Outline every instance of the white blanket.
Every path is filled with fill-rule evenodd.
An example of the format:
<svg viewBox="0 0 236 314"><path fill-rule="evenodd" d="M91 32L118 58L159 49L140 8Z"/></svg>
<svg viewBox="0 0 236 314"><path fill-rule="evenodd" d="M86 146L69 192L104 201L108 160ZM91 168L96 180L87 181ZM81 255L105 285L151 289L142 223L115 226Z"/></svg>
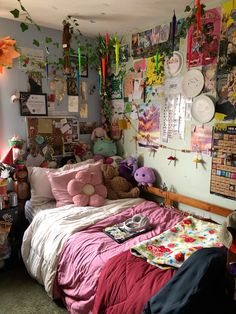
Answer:
<svg viewBox="0 0 236 314"><path fill-rule="evenodd" d="M100 207L76 207L73 205L69 205L61 207L42 211L37 214L24 234L21 251L23 260L28 271L37 281L45 286L45 289L49 296L52 297L53 291L53 284L56 273L59 255L65 242L71 234L84 229L110 216L121 212L126 209L136 205L144 200L140 198L134 199L123 199L112 201L107 200L104 206Z"/></svg>

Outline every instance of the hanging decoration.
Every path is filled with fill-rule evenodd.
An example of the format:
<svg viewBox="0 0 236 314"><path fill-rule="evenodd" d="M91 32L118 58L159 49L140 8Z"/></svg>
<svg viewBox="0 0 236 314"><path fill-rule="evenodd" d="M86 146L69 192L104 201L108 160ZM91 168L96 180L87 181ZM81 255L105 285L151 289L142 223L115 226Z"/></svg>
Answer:
<svg viewBox="0 0 236 314"><path fill-rule="evenodd" d="M201 7L200 0L196 0L196 5L197 9L196 14L196 18L197 26L196 24L197 28L197 36L199 36L200 32L200 28L201 12Z"/></svg>
<svg viewBox="0 0 236 314"><path fill-rule="evenodd" d="M101 61L102 73L102 79L103 83L105 83L106 73L106 57L102 57Z"/></svg>
<svg viewBox="0 0 236 314"><path fill-rule="evenodd" d="M176 156L176 151L174 156L171 152L171 155L167 158L169 161L168 165L170 165L172 161L174 162L174 166L176 166L177 157Z"/></svg>
<svg viewBox="0 0 236 314"><path fill-rule="evenodd" d="M99 66L98 75L98 90L99 96L101 93L101 78L102 80L101 75L101 69Z"/></svg>
<svg viewBox="0 0 236 314"><path fill-rule="evenodd" d="M176 20L175 9L174 12L172 19L172 52L174 51L175 43L176 26Z"/></svg>
<svg viewBox="0 0 236 314"><path fill-rule="evenodd" d="M81 68L81 50L79 46L78 49L78 63L76 75L77 81L77 87L78 95L80 95L80 84Z"/></svg>
<svg viewBox="0 0 236 314"><path fill-rule="evenodd" d="M159 58L159 54L157 50L156 52L156 74L158 75L159 70L158 68Z"/></svg>
<svg viewBox="0 0 236 314"><path fill-rule="evenodd" d="M106 63L108 63L109 59L108 61L109 56L109 52L108 48L109 44L109 36L107 32L106 34L106 47L107 51L106 56Z"/></svg>
<svg viewBox="0 0 236 314"><path fill-rule="evenodd" d="M48 47L45 47L46 53L46 62L45 66L46 74L46 78L48 81L49 77L49 70L48 57L50 53L49 54L49 50Z"/></svg>
<svg viewBox="0 0 236 314"><path fill-rule="evenodd" d="M15 47L16 41L10 38L10 36L6 36L8 37L1 38L0 41L0 74L3 73L3 67L7 67L11 68L13 65L13 59L19 57L20 55L20 53L16 51Z"/></svg>
<svg viewBox="0 0 236 314"><path fill-rule="evenodd" d="M66 74L70 74L70 57L69 59L70 47L71 38L72 36L70 30L70 24L64 21L63 26L62 43L63 52L64 64L64 73Z"/></svg>
<svg viewBox="0 0 236 314"><path fill-rule="evenodd" d="M197 155L196 158L194 158L192 162L195 163L196 167L197 168L198 168L198 164L202 164L202 166L205 162L202 158L202 156Z"/></svg>
<svg viewBox="0 0 236 314"><path fill-rule="evenodd" d="M116 75L118 75L119 65L119 53L120 45L119 40L118 40L116 35L114 35L115 45L115 52L116 68Z"/></svg>

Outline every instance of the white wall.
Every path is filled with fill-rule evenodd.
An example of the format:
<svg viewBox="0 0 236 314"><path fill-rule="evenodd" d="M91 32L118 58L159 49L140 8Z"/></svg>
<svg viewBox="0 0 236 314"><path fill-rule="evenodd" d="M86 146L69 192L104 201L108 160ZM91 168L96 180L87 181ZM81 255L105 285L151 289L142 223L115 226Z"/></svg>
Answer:
<svg viewBox="0 0 236 314"><path fill-rule="evenodd" d="M168 188L175 192L204 201L231 209L236 209L236 201L219 196L210 193L210 185L211 167L212 157L203 155L203 158L205 162L204 167L200 164L197 168L192 161L196 156L196 153L185 153L177 150L180 149L190 149L190 141L191 123L187 123L186 128L186 136L185 140L180 140L176 138L171 139L168 143L159 143L174 149L159 148L154 157L150 152L149 148L143 148L137 147L133 139L136 134L135 129L137 130L137 121L132 121L134 128L124 131L124 140L120 141L120 144L126 156L137 153L139 164L156 169L158 174L157 181L157 186L165 182ZM167 158L172 155L176 148L176 156L178 160L175 167L173 162L168 165L169 161ZM186 42L182 42L182 49L183 55L186 55ZM221 222L222 217L208 214L209 216ZM130 59L126 69L131 68L134 60ZM125 38L127 42L131 42L131 33ZM218 1L215 6L213 3L210 7L216 7L220 5ZM209 123L209 125L214 125L214 120ZM182 74L188 70L184 69L182 73ZM205 211L204 215L208 217Z"/></svg>
<svg viewBox="0 0 236 314"><path fill-rule="evenodd" d="M0 76L0 156L3 156L9 150L8 141L14 134L18 134L24 139L26 139L26 130L25 117L20 116L20 108L18 102L11 104L10 96L16 91L27 91L28 85L28 78L26 74L19 69L19 63L18 59L14 59L14 67L11 69L4 69L4 74ZM17 42L18 47L38 48L32 45L33 39L35 39L43 41L46 36L53 38L54 42L61 44L62 38L62 32L46 28L42 28L40 32L32 25L30 25L29 30L23 33L20 28L19 22L6 19L0 18L0 38L7 36L12 36ZM97 75L96 71L89 69L89 73L88 78L84 78L88 83L88 87L95 85L96 89L92 95L88 95L89 114L88 119L82 119L85 121L96 121L100 124L100 104L97 86ZM62 103L54 106L62 112L67 112L67 96L65 96ZM58 49L50 47L50 53L56 53L59 57L62 53L62 49L60 45ZM50 93L47 80L43 78L43 93ZM90 140L90 135L80 135L81 140L86 141ZM59 110L54 113L59 115ZM39 49L43 49L40 46Z"/></svg>

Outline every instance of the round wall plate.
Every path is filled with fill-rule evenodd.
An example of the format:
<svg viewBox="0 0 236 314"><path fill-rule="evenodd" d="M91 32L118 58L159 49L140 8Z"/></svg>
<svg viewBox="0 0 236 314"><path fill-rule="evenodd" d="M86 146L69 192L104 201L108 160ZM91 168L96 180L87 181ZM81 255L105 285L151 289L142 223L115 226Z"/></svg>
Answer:
<svg viewBox="0 0 236 314"><path fill-rule="evenodd" d="M164 66L166 74L170 76L177 76L181 71L183 67L183 57L181 53L176 51L174 53L173 51L173 56L165 61Z"/></svg>
<svg viewBox="0 0 236 314"><path fill-rule="evenodd" d="M206 123L212 120L214 116L215 112L215 106L211 98L205 95L199 95L201 96L196 97L193 102L191 108L191 114L194 119L195 120L201 123Z"/></svg>
<svg viewBox="0 0 236 314"><path fill-rule="evenodd" d="M204 86L204 77L201 71L194 69L190 70L184 75L184 77L182 83L182 91L184 95L184 96L192 98L193 97L195 97L200 94Z"/></svg>

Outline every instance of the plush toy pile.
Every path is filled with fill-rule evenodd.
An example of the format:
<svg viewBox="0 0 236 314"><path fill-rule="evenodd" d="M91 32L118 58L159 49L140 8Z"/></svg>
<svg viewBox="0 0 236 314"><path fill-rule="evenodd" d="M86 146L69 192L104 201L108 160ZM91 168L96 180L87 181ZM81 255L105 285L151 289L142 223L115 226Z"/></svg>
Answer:
<svg viewBox="0 0 236 314"><path fill-rule="evenodd" d="M123 198L135 198L139 196L140 192L138 187L133 187L131 183L123 177L118 175L118 170L114 167L113 166L108 164L104 164L101 168L103 173L104 183L107 189L107 198L113 200Z"/></svg>

